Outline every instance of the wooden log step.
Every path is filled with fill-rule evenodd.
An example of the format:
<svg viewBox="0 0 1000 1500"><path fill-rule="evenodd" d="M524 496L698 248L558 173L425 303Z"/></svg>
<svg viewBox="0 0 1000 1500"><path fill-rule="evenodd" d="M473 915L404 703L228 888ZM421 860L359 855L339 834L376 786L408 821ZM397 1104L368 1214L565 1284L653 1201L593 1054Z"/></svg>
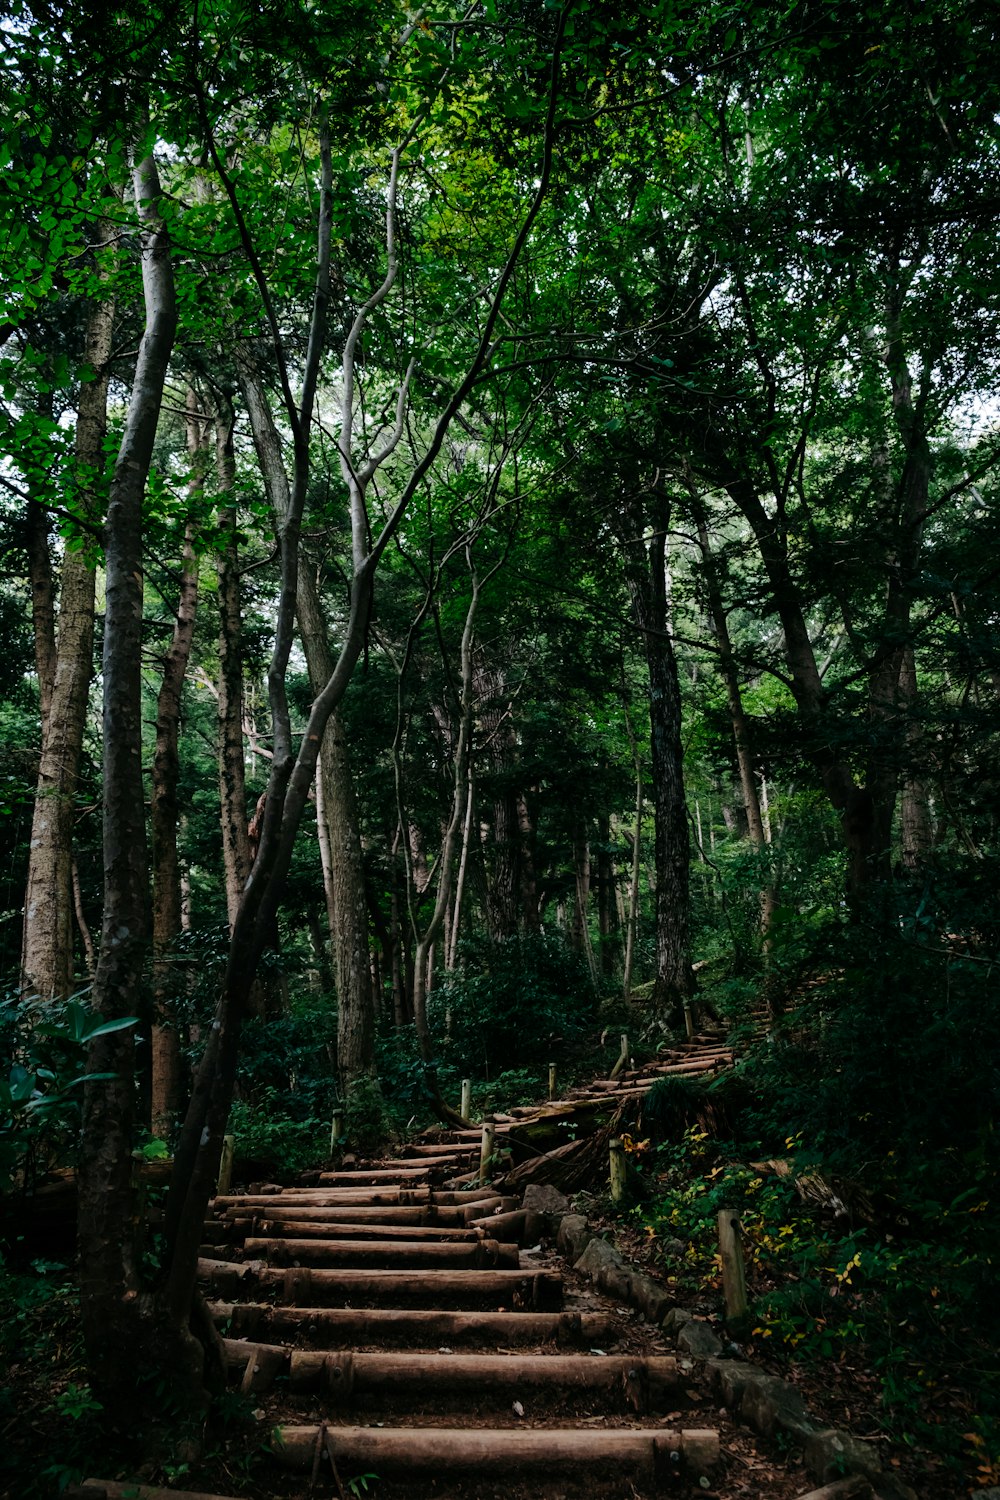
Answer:
<svg viewBox="0 0 1000 1500"><path fill-rule="evenodd" d="M482 1239L467 1243L425 1242L417 1240L391 1241L281 1238L267 1239L253 1237L245 1241L245 1252L253 1258L264 1258L274 1265L345 1266L399 1268L482 1269L500 1266L514 1268L520 1263L517 1245Z"/></svg>
<svg viewBox="0 0 1000 1500"><path fill-rule="evenodd" d="M449 1225L423 1225L416 1223L339 1222L332 1220L317 1222L305 1220L267 1220L254 1220L255 1233L268 1237L318 1238L336 1240L412 1240L472 1243L484 1237L484 1229L461 1224ZM515 1219L517 1215L505 1215L497 1217L498 1226L501 1219ZM490 1218L476 1222L492 1227L494 1223ZM502 1236L498 1231L492 1238L510 1238L505 1232Z"/></svg>
<svg viewBox="0 0 1000 1500"><path fill-rule="evenodd" d="M224 1222L240 1223L247 1226L274 1217L290 1223L337 1223L459 1226L495 1212L505 1213L514 1210L518 1200L494 1194L462 1205L439 1205L435 1203L388 1206L361 1204L334 1205L320 1208L293 1205L273 1207L266 1212L262 1209L242 1210L234 1207L224 1210Z"/></svg>
<svg viewBox="0 0 1000 1500"><path fill-rule="evenodd" d="M488 1270L441 1269L431 1270L272 1268L255 1261L242 1264L212 1260L198 1260L198 1275L213 1293L228 1296L247 1286L278 1297L289 1305L307 1306L332 1304L391 1307L433 1307L446 1299L456 1310L507 1307L536 1311L561 1311L563 1288L561 1276L550 1273L508 1269Z"/></svg>
<svg viewBox="0 0 1000 1500"><path fill-rule="evenodd" d="M616 1324L610 1315L554 1312L445 1311L434 1309L369 1309L278 1306L260 1302L242 1303L215 1302L208 1304L213 1319L234 1338L257 1342L305 1339L321 1343L328 1350L342 1343L352 1349L361 1344L410 1345L420 1343L437 1348L498 1344L509 1346L552 1343L558 1346L600 1347L616 1337Z"/></svg>
<svg viewBox="0 0 1000 1500"><path fill-rule="evenodd" d="M429 1185L419 1185L414 1187L401 1186L340 1188L292 1189L273 1195L225 1195L214 1199L217 1212L232 1208L260 1210L274 1214L289 1206L310 1207L369 1206L382 1207L426 1205L430 1204L450 1206L465 1205L487 1198L497 1196L496 1189L488 1187L470 1189L466 1191L439 1190Z"/></svg>
<svg viewBox="0 0 1000 1500"><path fill-rule="evenodd" d="M341 1171L324 1171L319 1173L318 1182L321 1186L348 1187L352 1186L417 1183L429 1182L436 1168L425 1165L420 1165L416 1167L357 1168Z"/></svg>
<svg viewBox="0 0 1000 1500"><path fill-rule="evenodd" d="M638 1412L661 1409L674 1398L680 1377L675 1358L644 1358L574 1354L524 1355L416 1353L358 1353L292 1349L287 1367L291 1390L322 1390L339 1403L365 1397L388 1399L401 1396L419 1402L446 1392L510 1398L524 1391L574 1392L600 1391L604 1408ZM245 1366L247 1345L236 1344Z"/></svg>
<svg viewBox="0 0 1000 1500"><path fill-rule="evenodd" d="M457 1145L434 1154L420 1154L372 1163L372 1168L427 1170L442 1167L464 1167L470 1163L476 1153L470 1144L467 1148ZM367 1167L356 1169L363 1173L368 1171Z"/></svg>
<svg viewBox="0 0 1000 1500"><path fill-rule="evenodd" d="M90 1478L81 1485L70 1485L62 1492L65 1500L232 1500L232 1497L225 1497L204 1493L148 1485L133 1481L118 1481Z"/></svg>
<svg viewBox="0 0 1000 1500"><path fill-rule="evenodd" d="M587 1475L606 1474L654 1483L668 1478L679 1458L693 1474L705 1474L718 1463L719 1433L710 1430L672 1431L663 1428L586 1430L569 1428L515 1429L384 1428L329 1426L325 1432L338 1467L377 1472L380 1476L472 1471L488 1474L561 1474L586 1468ZM272 1455L286 1469L310 1472L321 1433L317 1425L276 1427L272 1439Z"/></svg>
<svg viewBox="0 0 1000 1500"><path fill-rule="evenodd" d="M473 1232L478 1232L503 1242L513 1242L523 1246L537 1244L545 1227L544 1217L536 1212L519 1210L494 1214L471 1220L467 1227Z"/></svg>
<svg viewBox="0 0 1000 1500"><path fill-rule="evenodd" d="M409 1143L405 1149L414 1156L427 1157L433 1157L442 1154L453 1153L467 1155L473 1155L473 1146L463 1147L458 1141L448 1140L437 1144L429 1143Z"/></svg>

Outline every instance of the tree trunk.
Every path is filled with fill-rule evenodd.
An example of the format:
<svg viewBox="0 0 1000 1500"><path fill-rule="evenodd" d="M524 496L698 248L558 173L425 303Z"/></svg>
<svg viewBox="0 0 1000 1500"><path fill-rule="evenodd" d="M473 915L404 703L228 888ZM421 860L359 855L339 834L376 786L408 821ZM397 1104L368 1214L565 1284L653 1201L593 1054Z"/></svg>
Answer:
<svg viewBox="0 0 1000 1500"><path fill-rule="evenodd" d="M901 706L906 716L906 734L908 762L901 793L900 818L901 865L908 875L917 875L925 866L933 847L933 830L926 782L917 769L925 753L914 717L917 704L917 682L914 650L912 644L905 650L900 683Z"/></svg>
<svg viewBox="0 0 1000 1500"><path fill-rule="evenodd" d="M59 626L49 711L45 718L30 842L22 954L24 988L45 997L65 998L73 989L73 825L74 803L93 666L95 570L85 551L65 549L61 566ZM85 337L84 360L93 377L80 385L74 450L74 472L86 513L95 519L102 511L96 500L104 472L103 446L107 423L108 362L112 345L114 302L105 298L90 306ZM103 220L97 227L98 251L112 240L112 227ZM111 273L101 268L103 281Z"/></svg>
<svg viewBox="0 0 1000 1500"><path fill-rule="evenodd" d="M756 778L750 725L745 711L726 613L704 513L698 504L696 518L709 610L719 651L718 665L725 687L732 728L748 835L751 843L763 860L768 843ZM767 878L760 889L761 927L764 943L765 958L769 954L771 925L777 901L773 880Z"/></svg>
<svg viewBox="0 0 1000 1500"><path fill-rule="evenodd" d="M519 929L520 893L520 831L516 793L510 785L513 738L509 718L510 705L507 700L503 672L480 664L476 672L476 690L481 706L482 742L494 782L494 790L490 838L485 849L486 899L486 917L489 936L494 943L515 936Z"/></svg>
<svg viewBox="0 0 1000 1500"><path fill-rule="evenodd" d="M176 322L168 235L159 215L159 181L152 156L136 164L132 180L142 231L142 266L146 321L134 376L125 427L111 485L106 532L106 602L103 661L104 785L103 856L105 880L103 929L92 1000L103 1022L112 1022L133 1014L141 983L147 932L147 870L141 747L142 555L143 502ZM108 1075L86 1084L77 1179L81 1314L88 1366L95 1395L118 1414L132 1410L143 1374L142 1339L149 1304L136 1295L137 1279L132 1250L131 1136L133 1121L133 1035L131 1029L103 1034L90 1045L88 1072ZM163 1365L190 1368L195 1355L178 1322L175 1340L159 1339L155 1352Z"/></svg>
<svg viewBox="0 0 1000 1500"><path fill-rule="evenodd" d="M520 836L521 901L523 930L528 933L537 933L541 927L535 861L536 831L527 800L523 793L519 793L517 799L518 821Z"/></svg>
<svg viewBox="0 0 1000 1500"><path fill-rule="evenodd" d="M616 887L613 858L611 852L611 831L610 820L607 814L601 814L598 821L597 882L598 924L600 943L600 971L605 978L610 978L614 975L616 957L614 939L617 918Z"/></svg>
<svg viewBox="0 0 1000 1500"><path fill-rule="evenodd" d="M327 723L318 770L323 780L318 802L326 824L321 836L329 861L325 874L338 999L338 1068L345 1093L356 1079L370 1075L374 1065L374 1010L369 949L368 914L359 824L346 738L335 713ZM255 362L245 349L238 360L241 384L251 420L256 451L278 524L289 512L291 499L278 436ZM318 698L334 672L335 662L313 572L309 567L301 567L297 579L296 614L314 697Z"/></svg>
<svg viewBox="0 0 1000 1500"><path fill-rule="evenodd" d="M683 780L680 689L675 656L669 630L666 588L666 535L670 511L664 495L656 491L648 520L634 507L622 517L626 530L619 534L626 552L627 579L634 617L642 636L649 677L656 892L656 973L651 1004L654 1011L677 1020L695 990L689 947L690 902L689 891L690 842ZM647 543L640 533L650 521L653 529Z"/></svg>
<svg viewBox="0 0 1000 1500"><path fill-rule="evenodd" d="M228 922L232 931L251 864L249 837L243 726L244 710L244 681L242 651L242 615L240 595L236 511L227 502L220 511L217 526L224 543L216 554L217 595L219 615L217 732L221 828ZM234 488L233 413L230 407L218 407L215 420L216 478L220 494L230 496Z"/></svg>
<svg viewBox="0 0 1000 1500"><path fill-rule="evenodd" d="M177 1119L180 1079L180 1044L175 1018L176 977L169 949L181 930L181 886L178 850L178 788L180 773L179 741L182 692L192 645L198 597L198 563L193 548L194 523L189 518L185 530L178 601L171 643L165 658L158 697L151 797L153 990L151 1127L154 1137L168 1137ZM188 388L187 448L192 469L188 492L196 497L202 489L205 444L192 388Z"/></svg>

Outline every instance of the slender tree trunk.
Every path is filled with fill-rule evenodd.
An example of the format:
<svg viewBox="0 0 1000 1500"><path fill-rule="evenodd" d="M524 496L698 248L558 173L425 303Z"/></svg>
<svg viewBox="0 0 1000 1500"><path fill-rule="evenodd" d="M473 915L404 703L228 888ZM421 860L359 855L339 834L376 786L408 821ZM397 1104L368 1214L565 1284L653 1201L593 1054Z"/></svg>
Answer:
<svg viewBox="0 0 1000 1500"><path fill-rule="evenodd" d="M471 842L471 834L475 800L474 774L470 757L466 809L462 832L462 845L457 879L456 884L446 969L450 971L456 967L457 953Z"/></svg>
<svg viewBox="0 0 1000 1500"><path fill-rule="evenodd" d="M325 873L338 998L338 1065L342 1087L347 1093L355 1080L372 1074L374 1062L374 1005L372 993L367 904L359 824L347 743L340 720L334 713L327 724L320 761L322 787L318 797L325 824L322 835L329 863ZM291 495L277 433L255 361L245 349L238 359L241 383L251 421L258 458L275 514L280 519L290 513ZM296 612L313 694L317 699L334 672L335 662L313 572L309 567L301 567L297 579Z"/></svg>
<svg viewBox="0 0 1000 1500"><path fill-rule="evenodd" d="M125 427L111 485L106 532L106 601L103 662L104 714L104 920L93 998L102 1021L111 1022L134 1014L147 939L147 869L141 747L142 549L143 501L176 323L168 234L159 216L159 181L152 156L134 166L134 191L142 229L142 267L147 321L136 364ZM131 1136L133 1121L133 1037L130 1029L103 1034L91 1044L87 1070L102 1076L86 1084L78 1172L80 1290L83 1333L94 1394L119 1414L134 1407L145 1361L152 1353L144 1321L159 1322L156 1305L138 1294L132 1246ZM165 1324L155 1352L163 1367L183 1370L188 1381L200 1367L201 1346L186 1338L180 1322Z"/></svg>
<svg viewBox="0 0 1000 1500"><path fill-rule="evenodd" d="M475 689L479 704L482 748L493 784L492 816L490 820L489 837L483 846L485 884L485 910L487 929L491 940L497 942L516 935L519 929L521 883L520 860L521 843L517 799L511 784L513 737L510 722L510 705L506 691L503 671L487 666L481 658L476 666Z"/></svg>
<svg viewBox="0 0 1000 1500"><path fill-rule="evenodd" d="M590 933L589 918L591 879L591 852L586 826L582 818L578 816L575 820L573 851L575 894L574 917L572 929L573 946L585 959L592 983L597 984L597 965Z"/></svg>
<svg viewBox="0 0 1000 1500"><path fill-rule="evenodd" d="M30 842L22 957L25 988L44 996L66 997L73 987L73 825L74 803L93 667L95 569L85 551L65 549L61 566L59 630L51 687L51 707L45 718ZM93 303L88 314L83 360L94 376L80 385L74 450L74 478L80 490L84 512L94 519L104 510L98 499L104 472L103 446L107 422L108 361L111 355L114 302L106 298ZM111 240L112 227L103 222L97 228L99 250ZM102 268L102 280L111 273Z"/></svg>
<svg viewBox="0 0 1000 1500"><path fill-rule="evenodd" d="M534 821L525 795L519 792L517 799L517 808L520 839L521 902L523 930L528 933L537 933L540 929L540 921L535 858L536 834Z"/></svg>
<svg viewBox="0 0 1000 1500"><path fill-rule="evenodd" d="M219 614L217 732L221 830L228 920L232 930L251 865L249 837L243 724L244 716L244 680L242 650L242 628L236 510L227 501L219 511L218 530L223 542L216 554L217 597ZM216 480L220 494L229 497L234 489L233 412L229 405L219 405L215 417Z"/></svg>
<svg viewBox="0 0 1000 1500"><path fill-rule="evenodd" d="M599 955L599 966L602 975L607 978L613 974L615 955L612 941L616 916L616 909L613 890L614 876L610 847L611 836L609 816L601 814L598 821L597 880L598 931L600 948Z"/></svg>
<svg viewBox="0 0 1000 1500"><path fill-rule="evenodd" d="M933 848L933 830L926 782L918 769L925 752L914 717L917 705L917 681L914 649L911 643L905 651L900 682L901 707L905 716L908 764L902 787L900 811L901 864L907 874L916 875L924 868Z"/></svg>
<svg viewBox="0 0 1000 1500"><path fill-rule="evenodd" d="M725 607L704 513L698 505L696 520L710 614L719 651L719 670L725 686L732 728L748 835L751 843L762 857L770 840L766 834L755 770L751 729L744 707ZM766 959L770 950L770 931L777 902L774 880L766 879L761 888L761 925Z"/></svg>
<svg viewBox="0 0 1000 1500"><path fill-rule="evenodd" d="M36 672L39 689L42 744L48 729L56 669L56 626L55 583L52 564L50 529L48 515L39 503L29 499L25 523L25 535L28 564ZM53 409L51 395L47 395L38 402L39 415L51 417Z"/></svg>
<svg viewBox="0 0 1000 1500"><path fill-rule="evenodd" d="M151 1129L155 1137L167 1137L177 1120L180 1082L180 1045L175 1016L176 977L170 949L181 930L181 885L178 849L178 789L180 774L179 740L182 692L192 646L198 597L198 563L194 550L194 522L189 518L185 530L178 601L171 643L165 657L158 699L151 793L153 990ZM187 449L193 473L188 488L195 498L203 486L204 442L193 389L188 388Z"/></svg>
<svg viewBox="0 0 1000 1500"><path fill-rule="evenodd" d="M656 896L657 968L651 1005L655 1012L676 1014L688 1006L695 987L689 948L690 903L689 884L690 845L682 761L680 686L669 626L666 590L666 537L670 509L663 494L656 491L648 518L653 527L647 542L635 535L648 523L635 506L623 519L625 531L620 534L626 554L627 579L635 620L642 636L649 676Z"/></svg>
<svg viewBox="0 0 1000 1500"><path fill-rule="evenodd" d="M456 841L467 814L467 804L471 793L470 768L473 709L473 647L476 617L480 596L480 582L473 572L471 596L464 625L460 654L460 689L459 724L453 759L452 803L437 865L438 881L433 912L427 925L421 933L414 922L415 951L414 956L413 1006L414 1020L423 1061L430 1068L433 1062L434 1048L427 1017L426 1003L434 947L443 929L445 915L450 904ZM442 1103L435 1076L430 1079L438 1113L456 1121L460 1116Z"/></svg>
<svg viewBox="0 0 1000 1500"><path fill-rule="evenodd" d="M642 767L637 740L633 731L627 705L625 705L625 718L635 772L635 815L628 899L623 984L623 996L627 1001L631 992L638 924L640 889L641 853L641 835L644 807Z"/></svg>

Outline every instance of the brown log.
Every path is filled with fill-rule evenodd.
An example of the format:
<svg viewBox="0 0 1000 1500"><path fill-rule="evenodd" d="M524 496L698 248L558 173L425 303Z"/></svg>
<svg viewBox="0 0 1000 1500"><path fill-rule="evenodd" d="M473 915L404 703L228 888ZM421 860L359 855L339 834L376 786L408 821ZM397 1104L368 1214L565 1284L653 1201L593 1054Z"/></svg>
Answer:
<svg viewBox="0 0 1000 1500"><path fill-rule="evenodd" d="M523 1246L537 1243L544 1229L544 1220L540 1214L519 1209L511 1212L497 1213L473 1219L468 1226L471 1232L479 1232L502 1241L515 1242Z"/></svg>
<svg viewBox="0 0 1000 1500"><path fill-rule="evenodd" d="M319 1222L295 1219L255 1220L259 1234L269 1237L319 1238L337 1240L419 1240L429 1242L473 1242L483 1237L483 1231L463 1224L450 1226L367 1222L357 1223L326 1220ZM475 1221L498 1229L497 1238L500 1230L500 1216L495 1220ZM502 1217L512 1219L517 1215L507 1215Z"/></svg>
<svg viewBox="0 0 1000 1500"><path fill-rule="evenodd" d="M706 1450L707 1442L691 1446L688 1433L658 1429L558 1429L530 1430L518 1429L380 1428L333 1426L327 1429L338 1463L384 1474L437 1474L459 1470L495 1474L579 1471L585 1465L588 1475L600 1471L652 1483L672 1470L671 1455ZM286 1469L310 1470L318 1431L316 1426L288 1426L276 1429L273 1440L273 1455Z"/></svg>
<svg viewBox="0 0 1000 1500"><path fill-rule="evenodd" d="M288 1206L278 1205L267 1210L230 1208L224 1211L224 1222L240 1223L248 1226L258 1219L277 1217L286 1222L372 1224L462 1226L472 1219L496 1212L507 1212L517 1204L515 1199L496 1196L460 1206L430 1204L406 1206L337 1205L317 1208L292 1204Z"/></svg>
<svg viewBox="0 0 1000 1500"><path fill-rule="evenodd" d="M66 1500L232 1500L232 1497L224 1497L205 1493L152 1486L132 1481L117 1481L89 1478L81 1486L70 1486L62 1492Z"/></svg>
<svg viewBox="0 0 1000 1500"><path fill-rule="evenodd" d="M341 1342L351 1349L363 1344L492 1345L542 1344L600 1346L614 1338L616 1327L613 1317L603 1314L467 1311L442 1311L434 1309L370 1309L275 1306L261 1303L214 1303L208 1307L217 1324L226 1325L234 1338L252 1341L322 1340L326 1349Z"/></svg>
<svg viewBox="0 0 1000 1500"><path fill-rule="evenodd" d="M448 1141L437 1144L423 1143L409 1143L406 1149L414 1155L422 1157L434 1157L441 1154L455 1153L470 1157L474 1154L472 1148L464 1148L457 1142Z"/></svg>
<svg viewBox="0 0 1000 1500"><path fill-rule="evenodd" d="M618 1409L640 1411L662 1406L665 1398L672 1398L679 1380L677 1361L671 1357L635 1358L626 1356L446 1354L364 1353L292 1350L288 1377L292 1389L324 1389L341 1401L364 1396L394 1397L401 1394L419 1400L445 1392L469 1392L507 1396L525 1389L555 1388L561 1391L602 1391L605 1403L616 1394ZM284 1368L280 1359L274 1359L273 1368Z"/></svg>
<svg viewBox="0 0 1000 1500"><path fill-rule="evenodd" d="M360 1206L367 1205L379 1207L433 1205L455 1206L468 1204L497 1196L496 1190L488 1188L456 1192L439 1190L427 1185L412 1187L380 1187L290 1189L274 1194L256 1194L226 1195L215 1199L216 1212L230 1208L262 1210L273 1214L288 1206L317 1207Z"/></svg>
<svg viewBox="0 0 1000 1500"><path fill-rule="evenodd" d="M468 1243L426 1242L415 1240L400 1241L313 1239L277 1239L247 1238L244 1250L253 1257L264 1257L273 1265L342 1265L396 1268L486 1268L496 1266L517 1267L519 1247L482 1239Z"/></svg>
<svg viewBox="0 0 1000 1500"><path fill-rule="evenodd" d="M346 1171L336 1171L320 1172L318 1180L321 1185L337 1187L346 1187L391 1184L415 1184L430 1182L433 1168L423 1165L412 1168L403 1167L354 1169Z"/></svg>

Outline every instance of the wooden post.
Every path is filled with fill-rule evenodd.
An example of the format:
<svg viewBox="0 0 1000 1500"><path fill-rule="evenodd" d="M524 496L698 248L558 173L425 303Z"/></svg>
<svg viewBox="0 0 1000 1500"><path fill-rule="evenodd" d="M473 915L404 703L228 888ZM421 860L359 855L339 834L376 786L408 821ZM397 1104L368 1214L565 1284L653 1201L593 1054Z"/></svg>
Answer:
<svg viewBox="0 0 1000 1500"><path fill-rule="evenodd" d="M461 1083L461 1092L460 1113L463 1119L467 1121L471 1120L471 1079L463 1079Z"/></svg>
<svg viewBox="0 0 1000 1500"><path fill-rule="evenodd" d="M733 1210L721 1210L718 1215L718 1229L726 1310L726 1325L736 1333L745 1328L748 1322L748 1304L739 1215Z"/></svg>
<svg viewBox="0 0 1000 1500"><path fill-rule="evenodd" d="M221 1195L228 1194L230 1190L234 1158L235 1144L235 1136L228 1134L223 1137L223 1142L217 1184L217 1193Z"/></svg>
<svg viewBox="0 0 1000 1500"><path fill-rule="evenodd" d="M479 1176L480 1185L485 1185L489 1180L491 1173L492 1159L494 1151L495 1121L493 1116L488 1116L483 1122L482 1131Z"/></svg>
<svg viewBox="0 0 1000 1500"><path fill-rule="evenodd" d="M626 1176L626 1160L623 1142L620 1138L612 1138L609 1143L610 1176L611 1196L614 1203L620 1203L625 1196Z"/></svg>
<svg viewBox="0 0 1000 1500"><path fill-rule="evenodd" d="M616 1079L628 1060L629 1052L628 1035L623 1033L620 1038L621 1052L609 1076L610 1080Z"/></svg>
<svg viewBox="0 0 1000 1500"><path fill-rule="evenodd" d="M548 1066L548 1096L549 1100L554 1100L556 1096L557 1065L551 1061Z"/></svg>
<svg viewBox="0 0 1000 1500"><path fill-rule="evenodd" d="M686 1035L689 1040L693 1039L695 1035L694 1013L692 1004L689 1000L685 1000L683 1008L685 1029Z"/></svg>
<svg viewBox="0 0 1000 1500"><path fill-rule="evenodd" d="M335 1108L332 1113L330 1143L330 1149L332 1154L338 1143L342 1140L344 1132L343 1126L344 1120L344 1112L342 1108Z"/></svg>

